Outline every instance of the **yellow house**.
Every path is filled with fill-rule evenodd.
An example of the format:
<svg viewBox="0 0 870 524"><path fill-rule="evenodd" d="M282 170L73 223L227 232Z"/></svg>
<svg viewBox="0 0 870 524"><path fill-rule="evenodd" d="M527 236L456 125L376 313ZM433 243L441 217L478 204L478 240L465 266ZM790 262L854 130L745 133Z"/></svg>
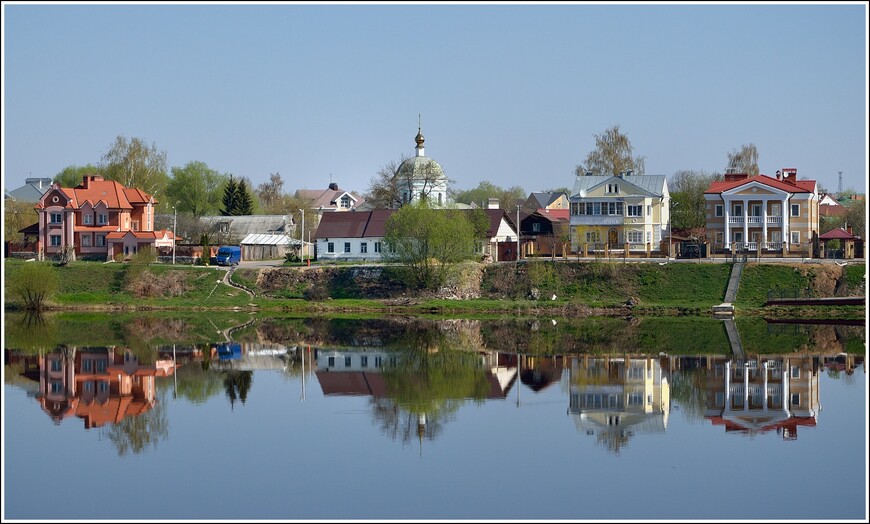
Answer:
<svg viewBox="0 0 870 524"><path fill-rule="evenodd" d="M622 250L626 247L633 252L659 251L662 241L667 235L670 216L670 198L665 175L632 175L630 171L616 176L595 176L590 174L577 176L570 202L571 251L584 254L606 250Z"/></svg>

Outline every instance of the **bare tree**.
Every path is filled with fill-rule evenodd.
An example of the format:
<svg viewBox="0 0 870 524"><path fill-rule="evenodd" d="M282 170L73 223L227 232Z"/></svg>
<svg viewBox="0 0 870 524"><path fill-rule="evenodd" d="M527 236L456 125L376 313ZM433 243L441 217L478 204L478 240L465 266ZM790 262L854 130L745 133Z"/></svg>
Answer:
<svg viewBox="0 0 870 524"><path fill-rule="evenodd" d="M645 158L641 156L632 157L633 153L631 143L627 136L621 133L617 124L600 135L595 135L596 148L587 155L584 163L575 167L575 175L584 175L588 172L602 176L615 176L631 170L635 175L644 175Z"/></svg>
<svg viewBox="0 0 870 524"><path fill-rule="evenodd" d="M401 190L402 182L399 177L399 168L408 157L403 155L398 162L392 161L380 169L370 182L370 187L365 196L366 203L373 208L383 208L394 209L400 207L403 203Z"/></svg>
<svg viewBox="0 0 870 524"><path fill-rule="evenodd" d="M126 187L136 188L152 195L162 192L168 182L167 167L167 159L165 151L159 151L155 145L148 146L143 139L133 138L128 141L126 137L119 135L107 153L103 156L100 168L107 179L118 181Z"/></svg>
<svg viewBox="0 0 870 524"><path fill-rule="evenodd" d="M739 150L735 149L728 153L728 161L726 173L743 173L751 176L755 176L759 174L758 161L758 152L756 146L751 143L742 145Z"/></svg>
<svg viewBox="0 0 870 524"><path fill-rule="evenodd" d="M265 214L280 214L284 208L283 195L283 189L284 181L278 172L270 174L270 180L261 184L256 188L255 192L260 201L261 206Z"/></svg>

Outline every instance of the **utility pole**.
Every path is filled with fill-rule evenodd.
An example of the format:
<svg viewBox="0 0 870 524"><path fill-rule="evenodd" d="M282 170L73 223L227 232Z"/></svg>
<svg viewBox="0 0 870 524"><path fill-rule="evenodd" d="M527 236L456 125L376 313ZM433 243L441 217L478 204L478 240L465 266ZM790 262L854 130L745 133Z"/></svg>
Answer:
<svg viewBox="0 0 870 524"><path fill-rule="evenodd" d="M517 211L517 239L516 260L518 264L520 257L520 217L520 205L516 205Z"/></svg>
<svg viewBox="0 0 870 524"><path fill-rule="evenodd" d="M305 230L304 223L305 225L304 218L304 209L299 209L301 213L301 232L300 236L301 244L301 253L303 258L305 255Z"/></svg>
<svg viewBox="0 0 870 524"><path fill-rule="evenodd" d="M177 233L176 235L177 227L177 201L173 208L174 212L173 229L173 241L172 263L174 266L176 259L176 249Z"/></svg>

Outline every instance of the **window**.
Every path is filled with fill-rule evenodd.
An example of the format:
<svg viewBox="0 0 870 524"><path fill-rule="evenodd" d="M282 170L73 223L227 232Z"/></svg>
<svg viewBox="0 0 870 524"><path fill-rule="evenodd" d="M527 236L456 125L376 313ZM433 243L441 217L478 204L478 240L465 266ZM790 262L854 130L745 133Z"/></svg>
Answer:
<svg viewBox="0 0 870 524"><path fill-rule="evenodd" d="M627 217L642 217L642 212L643 206L639 205L627 205Z"/></svg>
<svg viewBox="0 0 870 524"><path fill-rule="evenodd" d="M375 243L374 241L374 252L377 253L381 253L381 243L380 241L376 241Z"/></svg>
<svg viewBox="0 0 870 524"><path fill-rule="evenodd" d="M55 224L61 223L62 219L62 214L60 213L50 213L50 223Z"/></svg>
<svg viewBox="0 0 870 524"><path fill-rule="evenodd" d="M367 253L367 242L361 242L360 247L360 252L364 254Z"/></svg>
<svg viewBox="0 0 870 524"><path fill-rule="evenodd" d="M335 247L333 242L327 242L327 253L334 253L335 251Z"/></svg>
<svg viewBox="0 0 870 524"><path fill-rule="evenodd" d="M599 242L600 240L600 233L597 231L589 231L591 232L586 232L586 242Z"/></svg>
<svg viewBox="0 0 870 524"><path fill-rule="evenodd" d="M58 393L62 392L62 386L63 386L61 381L51 381L51 392L54 393Z"/></svg>
<svg viewBox="0 0 870 524"><path fill-rule="evenodd" d="M800 367L798 366L793 366L790 368L791 374L790 372L790 377L794 379L799 379L800 377Z"/></svg>
<svg viewBox="0 0 870 524"><path fill-rule="evenodd" d="M733 209L733 214L736 216L742 216L743 214L743 209L742 204L734 204Z"/></svg>
<svg viewBox="0 0 870 524"><path fill-rule="evenodd" d="M636 230L632 230L627 232L628 241L631 243L639 243L643 242L643 232Z"/></svg>
<svg viewBox="0 0 870 524"><path fill-rule="evenodd" d="M646 233L646 241L647 243L651 242L651 233L652 232L648 231Z"/></svg>
<svg viewBox="0 0 870 524"><path fill-rule="evenodd" d="M99 384L99 392L105 392L109 391L109 383L106 381L100 381Z"/></svg>
<svg viewBox="0 0 870 524"><path fill-rule="evenodd" d="M738 231L734 233L734 241L739 243L743 241L743 235L742 231Z"/></svg>
<svg viewBox="0 0 870 524"><path fill-rule="evenodd" d="M105 246L105 235L97 235L96 238L96 246L101 247Z"/></svg>
<svg viewBox="0 0 870 524"><path fill-rule="evenodd" d="M84 383L85 389L85 391L90 392L94 391L93 390L94 383L92 381L88 381Z"/></svg>
<svg viewBox="0 0 870 524"><path fill-rule="evenodd" d="M218 229L220 233L229 233L230 226L230 222L220 222L218 225Z"/></svg>
<svg viewBox="0 0 870 524"><path fill-rule="evenodd" d="M794 405L800 405L800 395L801 394L795 393L791 395L791 404Z"/></svg>
<svg viewBox="0 0 870 524"><path fill-rule="evenodd" d="M724 241L723 232L716 232L714 236L714 240L715 244L720 245L724 244Z"/></svg>
<svg viewBox="0 0 870 524"><path fill-rule="evenodd" d="M382 367L382 357L378 356L376 356L375 359L375 367L379 368Z"/></svg>
<svg viewBox="0 0 870 524"><path fill-rule="evenodd" d="M346 356L344 359L344 363L345 367L351 367L351 356Z"/></svg>
<svg viewBox="0 0 870 524"><path fill-rule="evenodd" d="M340 206L343 208L350 208L350 197L347 195L345 195L341 197L340 202Z"/></svg>
<svg viewBox="0 0 870 524"><path fill-rule="evenodd" d="M345 242L344 245L344 253L350 253L351 251L351 243L349 242Z"/></svg>
<svg viewBox="0 0 870 524"><path fill-rule="evenodd" d="M59 235L50 235L50 245L55 247L61 245L61 236Z"/></svg>
<svg viewBox="0 0 870 524"><path fill-rule="evenodd" d="M98 213L98 224L103 225L108 224L108 214L104 213L100 213L99 215Z"/></svg>
<svg viewBox="0 0 870 524"><path fill-rule="evenodd" d="M791 243L794 244L800 244L800 232L798 231L792 231L790 232L791 236Z"/></svg>
<svg viewBox="0 0 870 524"><path fill-rule="evenodd" d="M139 231L139 221L135 220L133 221L132 222L132 230L135 231Z"/></svg>
<svg viewBox="0 0 870 524"><path fill-rule="evenodd" d="M593 213L586 213L588 214L601 215L601 203L599 202L594 202L593 205Z"/></svg>
<svg viewBox="0 0 870 524"><path fill-rule="evenodd" d="M92 360L90 359L83 359L82 362L82 370L85 372L89 372L93 369Z"/></svg>
<svg viewBox="0 0 870 524"><path fill-rule="evenodd" d="M532 231L536 233L540 232L541 230L541 224L537 222L536 222L532 224Z"/></svg>
<svg viewBox="0 0 870 524"><path fill-rule="evenodd" d="M619 188L618 184L607 184L607 193L619 193Z"/></svg>
<svg viewBox="0 0 870 524"><path fill-rule="evenodd" d="M327 363L328 367L334 367L335 365L335 358L334 356L330 356L329 358L328 356L328 361Z"/></svg>
<svg viewBox="0 0 870 524"><path fill-rule="evenodd" d="M366 356L361 356L361 367L365 368L368 367L368 357Z"/></svg>
<svg viewBox="0 0 870 524"><path fill-rule="evenodd" d="M715 217L722 217L724 212L723 205L719 204L718 203L715 207Z"/></svg>
<svg viewBox="0 0 870 524"><path fill-rule="evenodd" d="M797 217L801 215L799 214L800 208L800 204L791 204L791 208L790 206L791 211L790 216L795 217Z"/></svg>
<svg viewBox="0 0 870 524"><path fill-rule="evenodd" d="M51 362L51 371L55 372L60 371L61 371L62 367L62 363L60 359L52 359Z"/></svg>
<svg viewBox="0 0 870 524"><path fill-rule="evenodd" d="M93 215L89 213L85 214L83 214L83 224L88 225L92 225L93 221Z"/></svg>
<svg viewBox="0 0 870 524"><path fill-rule="evenodd" d="M96 363L96 370L99 372L105 372L106 368L106 360L97 360Z"/></svg>
<svg viewBox="0 0 870 524"><path fill-rule="evenodd" d="M647 216L652 216L652 205L647 205Z"/></svg>
<svg viewBox="0 0 870 524"><path fill-rule="evenodd" d="M85 234L87 235L81 235L81 245L84 247L90 247L91 245L91 240L92 236L89 234Z"/></svg>

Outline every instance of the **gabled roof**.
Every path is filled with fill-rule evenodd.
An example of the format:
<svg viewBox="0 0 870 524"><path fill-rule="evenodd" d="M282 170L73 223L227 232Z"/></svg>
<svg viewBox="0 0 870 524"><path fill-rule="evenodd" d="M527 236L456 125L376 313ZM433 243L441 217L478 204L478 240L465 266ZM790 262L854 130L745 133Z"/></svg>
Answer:
<svg viewBox="0 0 870 524"><path fill-rule="evenodd" d="M552 222L556 222L570 220L570 209L550 209L540 208L526 216L531 216L533 215L540 216ZM521 220L527 218L521 216Z"/></svg>
<svg viewBox="0 0 870 524"><path fill-rule="evenodd" d="M105 236L107 240L121 239L128 235L130 235L140 240L155 240L157 236L154 231L135 231L130 230L126 231L114 231Z"/></svg>
<svg viewBox="0 0 870 524"><path fill-rule="evenodd" d="M332 183L332 187L322 190L318 190L300 189L295 192L298 198L307 200L311 202L310 207L314 209L335 209L340 208L339 200L345 195L348 195L353 202L351 207L357 207L365 200L352 192L341 189Z"/></svg>
<svg viewBox="0 0 870 524"><path fill-rule="evenodd" d="M591 176L577 176L571 198L580 198L580 192L587 193L592 189L606 183L620 183L621 186L624 183L639 189L641 193L646 193L655 196L663 196L666 188L666 176L662 175L627 175L622 177L612 176ZM625 196L623 193L618 196Z"/></svg>
<svg viewBox="0 0 870 524"><path fill-rule="evenodd" d="M796 180L792 182L786 182L761 174L759 175L736 180L713 181L705 194L720 194L734 189L747 184L756 183L762 184L772 188L791 193L811 193L815 190L816 184L816 180Z"/></svg>
<svg viewBox="0 0 870 524"><path fill-rule="evenodd" d="M64 188L56 185L52 186L58 188L70 200L66 208L79 209L86 203L96 206L99 202L103 202L108 209L132 209L134 204L144 204L153 200L151 196L137 188L126 188L118 182L113 180L105 180L99 176L86 176L81 184L73 188ZM52 190L50 188L41 198L35 207L40 208L46 207L45 202Z"/></svg>
<svg viewBox="0 0 870 524"><path fill-rule="evenodd" d="M546 208L562 197L567 195L562 192L532 192L527 200L529 202L533 203L535 208Z"/></svg>
<svg viewBox="0 0 870 524"><path fill-rule="evenodd" d="M842 228L837 228L820 235L819 238L821 240L830 240L837 239L850 240L854 240L859 238L854 235L846 230Z"/></svg>
<svg viewBox="0 0 870 524"><path fill-rule="evenodd" d="M287 235L263 234L250 234L240 241L240 245L291 245L291 240Z"/></svg>
<svg viewBox="0 0 870 524"><path fill-rule="evenodd" d="M223 216L220 215L216 216L204 216L199 218L202 224L209 228L214 228L223 223L228 224L229 232L238 237L242 237L252 234L281 234L285 233L285 226L291 222L291 218L284 215L251 215Z"/></svg>

